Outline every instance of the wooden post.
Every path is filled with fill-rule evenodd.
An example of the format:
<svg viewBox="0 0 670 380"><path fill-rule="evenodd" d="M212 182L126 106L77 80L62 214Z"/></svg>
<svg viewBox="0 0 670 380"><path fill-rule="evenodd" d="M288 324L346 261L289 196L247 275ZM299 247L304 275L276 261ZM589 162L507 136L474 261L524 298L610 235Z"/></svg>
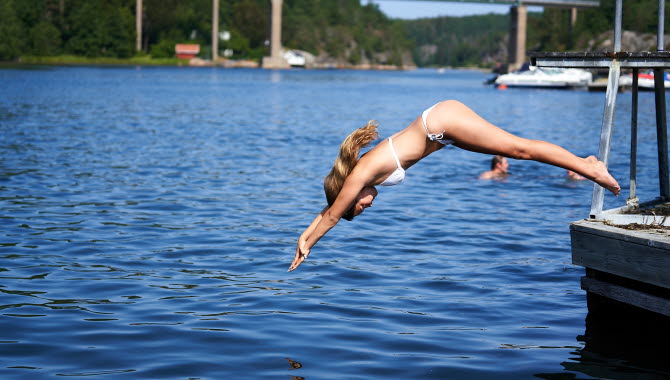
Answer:
<svg viewBox="0 0 670 380"><path fill-rule="evenodd" d="M212 62L216 62L218 58L219 26L219 0L213 0L213 4L212 31Z"/></svg>
<svg viewBox="0 0 670 380"><path fill-rule="evenodd" d="M142 18L143 14L142 9L142 0L136 0L136 50L137 52L141 51L142 45Z"/></svg>

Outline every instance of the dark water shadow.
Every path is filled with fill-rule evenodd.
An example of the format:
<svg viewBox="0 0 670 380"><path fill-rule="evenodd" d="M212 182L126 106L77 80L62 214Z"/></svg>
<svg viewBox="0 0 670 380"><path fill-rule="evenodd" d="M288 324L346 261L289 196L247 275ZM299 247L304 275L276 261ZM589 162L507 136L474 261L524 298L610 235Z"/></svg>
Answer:
<svg viewBox="0 0 670 380"><path fill-rule="evenodd" d="M560 363L566 370L586 375L590 378L607 379L670 379L670 317L637 308L593 294L588 294L589 312L587 316L585 334L578 336L577 340L583 343L584 347L575 353L574 361ZM556 380L582 378L572 373L559 373L555 374L535 374L539 378Z"/></svg>

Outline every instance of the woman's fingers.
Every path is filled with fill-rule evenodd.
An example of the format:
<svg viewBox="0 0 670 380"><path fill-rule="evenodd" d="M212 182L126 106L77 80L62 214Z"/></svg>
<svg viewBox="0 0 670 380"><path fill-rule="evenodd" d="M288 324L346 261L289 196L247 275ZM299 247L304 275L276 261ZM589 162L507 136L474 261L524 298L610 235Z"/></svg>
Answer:
<svg viewBox="0 0 670 380"><path fill-rule="evenodd" d="M289 272L294 270L305 260L305 256L301 254L298 254L295 258L293 262L288 270Z"/></svg>
<svg viewBox="0 0 670 380"><path fill-rule="evenodd" d="M289 272L295 270L304 260L304 256L300 255L296 257L291 265L288 270Z"/></svg>
<svg viewBox="0 0 670 380"><path fill-rule="evenodd" d="M297 247L295 256L293 261L291 265L288 270L289 272L294 270L305 260L306 256L302 254L299 248L298 249Z"/></svg>
<svg viewBox="0 0 670 380"><path fill-rule="evenodd" d="M307 255L309 255L310 251L303 253L303 249L302 251L299 246L296 250L296 253L293 261L291 265L288 270L289 272L294 270L306 259Z"/></svg>

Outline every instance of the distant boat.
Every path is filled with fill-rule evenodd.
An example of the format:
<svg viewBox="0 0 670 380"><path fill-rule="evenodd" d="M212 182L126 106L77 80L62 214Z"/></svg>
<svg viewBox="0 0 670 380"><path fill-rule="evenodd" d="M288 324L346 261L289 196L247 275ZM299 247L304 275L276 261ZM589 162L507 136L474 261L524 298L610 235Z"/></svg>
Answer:
<svg viewBox="0 0 670 380"><path fill-rule="evenodd" d="M639 73L638 76L638 88L641 90L654 90L655 86L654 81L654 71L647 71L649 72ZM664 74L664 86L666 90L670 88L670 75L667 71Z"/></svg>
<svg viewBox="0 0 670 380"><path fill-rule="evenodd" d="M296 50L288 50L284 52L283 57L291 67L300 67L304 68L306 65L306 58L304 54L300 51Z"/></svg>
<svg viewBox="0 0 670 380"><path fill-rule="evenodd" d="M587 87L592 80L592 74L588 71L580 69L544 68L530 67L529 70L519 71L501 75L496 78L494 82L495 86L500 88L509 87L536 88L568 88Z"/></svg>

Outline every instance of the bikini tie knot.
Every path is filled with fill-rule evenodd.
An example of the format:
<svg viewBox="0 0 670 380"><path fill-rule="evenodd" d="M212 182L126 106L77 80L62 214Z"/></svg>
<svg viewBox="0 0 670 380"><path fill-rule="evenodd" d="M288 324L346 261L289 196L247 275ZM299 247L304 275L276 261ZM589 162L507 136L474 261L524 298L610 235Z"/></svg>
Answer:
<svg viewBox="0 0 670 380"><path fill-rule="evenodd" d="M441 134L428 134L428 138L433 141L438 140L443 140L444 138L443 133L439 133Z"/></svg>

